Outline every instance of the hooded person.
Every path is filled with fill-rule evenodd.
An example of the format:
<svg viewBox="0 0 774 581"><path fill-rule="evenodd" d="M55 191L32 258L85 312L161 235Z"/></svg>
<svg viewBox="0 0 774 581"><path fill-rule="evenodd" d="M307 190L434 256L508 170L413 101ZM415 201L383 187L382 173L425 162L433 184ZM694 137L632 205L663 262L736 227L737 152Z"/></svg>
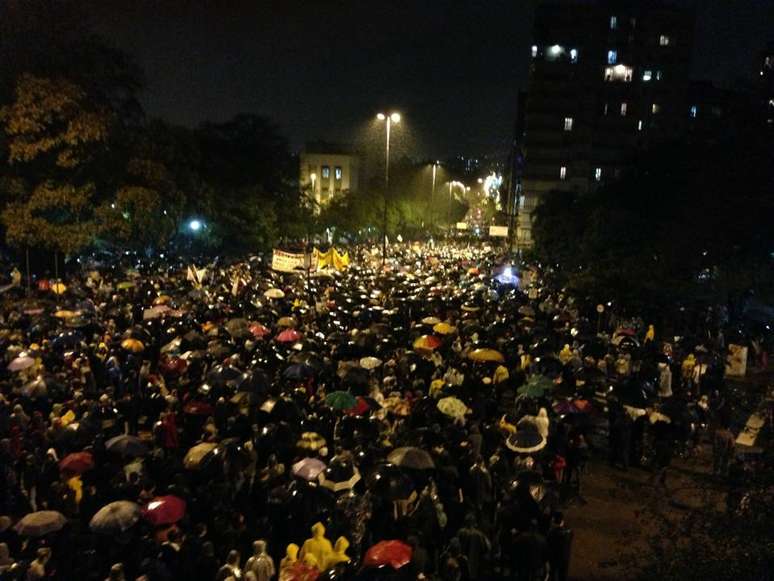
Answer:
<svg viewBox="0 0 774 581"><path fill-rule="evenodd" d="M348 563L351 559L346 553L346 552L350 545L349 540L342 536L336 540L333 551L325 564L325 569L330 569L341 563Z"/></svg>
<svg viewBox="0 0 774 581"><path fill-rule="evenodd" d="M262 540L256 540L253 544L253 555L246 561L245 568L245 572L251 572L255 575L256 581L269 581L275 574L275 568L273 558L267 553L266 546L266 541Z"/></svg>
<svg viewBox="0 0 774 581"><path fill-rule="evenodd" d="M312 537L305 541L301 548L300 557L302 560L308 555L314 556L319 568L327 563L333 552L333 547L330 541L324 536L326 529L322 523L318 522L311 527Z"/></svg>

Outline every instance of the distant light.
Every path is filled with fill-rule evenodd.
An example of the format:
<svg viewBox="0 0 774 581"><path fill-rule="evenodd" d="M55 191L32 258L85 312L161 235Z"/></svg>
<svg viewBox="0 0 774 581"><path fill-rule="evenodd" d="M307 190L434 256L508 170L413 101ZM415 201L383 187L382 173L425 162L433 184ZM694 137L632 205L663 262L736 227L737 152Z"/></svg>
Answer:
<svg viewBox="0 0 774 581"><path fill-rule="evenodd" d="M111 203L111 208L114 209L116 208L116 204L115 203Z"/></svg>
<svg viewBox="0 0 774 581"><path fill-rule="evenodd" d="M203 225L201 221L197 219L194 219L189 222L188 226L190 230L194 232L198 232L202 227Z"/></svg>
<svg viewBox="0 0 774 581"><path fill-rule="evenodd" d="M557 56L564 50L561 46L557 44L550 47L550 51L551 55L556 56Z"/></svg>
<svg viewBox="0 0 774 581"><path fill-rule="evenodd" d="M399 113L395 112L390 115L390 118L393 123L399 123L401 119L401 115Z"/></svg>
<svg viewBox="0 0 774 581"><path fill-rule="evenodd" d="M482 184L484 180L482 178L478 178L477 181L480 184Z"/></svg>
<svg viewBox="0 0 774 581"><path fill-rule="evenodd" d="M510 267L506 267L503 272L503 275L506 277L510 278L513 274L512 268Z"/></svg>
<svg viewBox="0 0 774 581"><path fill-rule="evenodd" d="M377 119L381 121L385 120L386 118L386 116L382 113L378 113L377 115Z"/></svg>

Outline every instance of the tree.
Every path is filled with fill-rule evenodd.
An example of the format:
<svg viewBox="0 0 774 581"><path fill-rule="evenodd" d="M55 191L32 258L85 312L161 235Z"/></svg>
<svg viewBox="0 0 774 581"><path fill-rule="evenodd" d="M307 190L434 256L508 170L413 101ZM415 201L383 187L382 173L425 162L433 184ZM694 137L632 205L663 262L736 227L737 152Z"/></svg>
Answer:
<svg viewBox="0 0 774 581"><path fill-rule="evenodd" d="M16 87L14 101L0 110L0 121L6 137L9 167L18 172L9 171L6 177L14 177L16 187L3 193L10 197L2 215L7 241L12 245L37 245L67 253L75 252L87 245L100 229L93 203L96 189L88 174L87 167L93 159L96 147L107 139L110 126L110 115L108 111L90 106L80 86L66 80L42 78L26 74L20 77Z"/></svg>

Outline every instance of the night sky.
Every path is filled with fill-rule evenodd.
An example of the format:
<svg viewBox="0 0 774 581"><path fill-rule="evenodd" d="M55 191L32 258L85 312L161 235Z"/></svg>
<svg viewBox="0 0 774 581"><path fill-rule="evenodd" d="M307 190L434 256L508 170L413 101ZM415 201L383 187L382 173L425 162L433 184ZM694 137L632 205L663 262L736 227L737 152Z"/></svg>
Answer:
<svg viewBox="0 0 774 581"><path fill-rule="evenodd" d="M146 72L146 88L141 98L149 114L194 127L205 119L221 121L243 111L273 118L295 148L312 139L352 141L381 109L393 107L402 112L413 140L413 152L423 157L504 151L511 137L518 90L525 88L534 0L411 0L386 2L377 0L289 0L269 1L95 0L90 7L95 29L132 55ZM774 34L774 0L697 0L697 26L693 76L721 82L752 76L754 56Z"/></svg>

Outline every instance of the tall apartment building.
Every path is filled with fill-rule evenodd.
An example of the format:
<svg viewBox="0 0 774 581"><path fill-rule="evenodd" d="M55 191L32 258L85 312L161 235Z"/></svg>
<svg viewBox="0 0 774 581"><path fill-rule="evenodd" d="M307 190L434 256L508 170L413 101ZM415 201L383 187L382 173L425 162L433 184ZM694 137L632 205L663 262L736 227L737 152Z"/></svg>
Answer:
<svg viewBox="0 0 774 581"><path fill-rule="evenodd" d="M517 247L526 248L532 246L531 225L532 213L544 193L555 189L588 192L606 180L620 175L640 148L683 134L691 114L687 93L694 22L692 13L655 1L564 1L543 3L536 12L528 87L520 125L517 129L525 159L521 185L522 191L516 237Z"/></svg>
<svg viewBox="0 0 774 581"><path fill-rule="evenodd" d="M304 150L299 156L299 182L303 190L311 192L312 196L316 202L318 209L322 208L336 196L351 191L357 191L359 183L359 158L350 147L341 145L322 142L307 143Z"/></svg>

